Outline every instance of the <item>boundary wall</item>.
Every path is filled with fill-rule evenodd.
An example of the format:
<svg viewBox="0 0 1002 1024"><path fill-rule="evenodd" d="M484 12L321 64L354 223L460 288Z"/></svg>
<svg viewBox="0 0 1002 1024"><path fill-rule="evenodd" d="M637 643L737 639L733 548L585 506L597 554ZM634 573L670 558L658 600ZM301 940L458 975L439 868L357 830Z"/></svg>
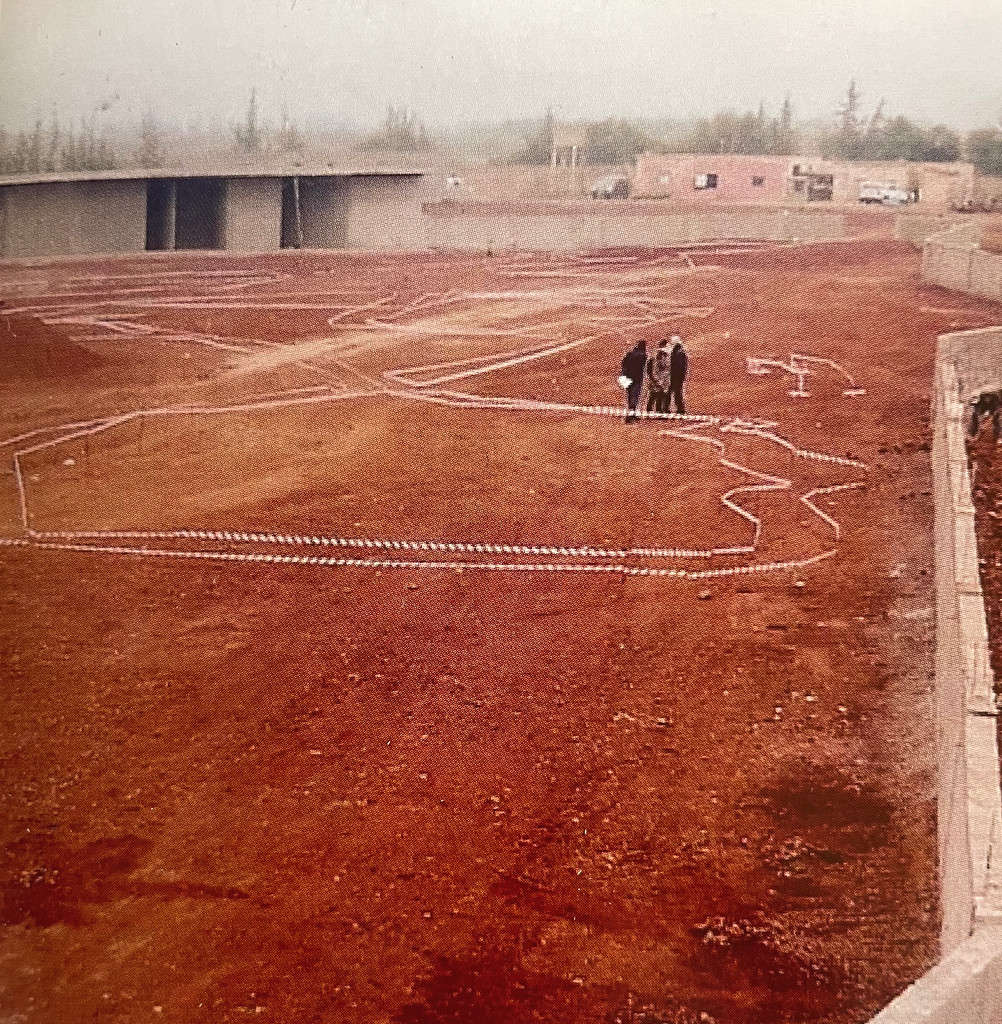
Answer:
<svg viewBox="0 0 1002 1024"><path fill-rule="evenodd" d="M991 253L980 248L981 227L977 222L955 226L923 240L922 276L928 282L947 288L1002 302L1002 254Z"/></svg>
<svg viewBox="0 0 1002 1024"><path fill-rule="evenodd" d="M996 704L978 556L965 435L971 399L984 390L1002 388L1002 327L942 335L939 339L933 392L933 463L936 606L936 712L937 718L939 879L942 913L940 945L944 959L871 1020L871 1024L1002 1024L1002 792L1000 788Z"/></svg>
<svg viewBox="0 0 1002 1024"><path fill-rule="evenodd" d="M894 237L899 240L907 241L919 247L923 245L925 241L935 235L959 226L958 217L941 214L899 214L895 219ZM964 226L970 226L970 222L965 221Z"/></svg>
<svg viewBox="0 0 1002 1024"><path fill-rule="evenodd" d="M565 251L620 246L658 246L709 239L824 241L845 238L847 231L847 217L841 213L802 213L791 209L763 210L668 212L657 214L555 212L544 214L428 214L425 218L426 245L437 248L494 250L521 249Z"/></svg>

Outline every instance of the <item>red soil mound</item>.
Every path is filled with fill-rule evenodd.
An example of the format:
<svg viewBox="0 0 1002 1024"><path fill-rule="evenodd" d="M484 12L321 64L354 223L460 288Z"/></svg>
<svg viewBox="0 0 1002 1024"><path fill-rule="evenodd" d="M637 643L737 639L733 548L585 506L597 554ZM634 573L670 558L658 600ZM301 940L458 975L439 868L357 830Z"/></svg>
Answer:
<svg viewBox="0 0 1002 1024"><path fill-rule="evenodd" d="M0 383L13 380L67 378L76 376L101 364L100 358L35 317L18 314L0 315Z"/></svg>

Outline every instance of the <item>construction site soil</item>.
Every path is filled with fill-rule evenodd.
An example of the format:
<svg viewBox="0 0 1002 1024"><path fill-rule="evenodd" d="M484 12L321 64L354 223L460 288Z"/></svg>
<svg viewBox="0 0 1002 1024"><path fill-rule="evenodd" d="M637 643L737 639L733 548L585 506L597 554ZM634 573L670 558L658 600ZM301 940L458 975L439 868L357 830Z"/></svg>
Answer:
<svg viewBox="0 0 1002 1024"><path fill-rule="evenodd" d="M1002 231L997 231L985 230L982 236L981 242L981 246L984 250L998 254L1002 254Z"/></svg>
<svg viewBox="0 0 1002 1024"><path fill-rule="evenodd" d="M49 377L6 376L1 397L0 644L5 716L0 732L0 918L0 1018L29 1022L244 1021L428 1024L862 1022L937 959L929 397L937 334L999 321L999 307L922 285L913 248L875 239L840 244L565 254L182 254L0 268L4 318L32 316L98 361ZM622 421L617 373L627 345L683 335L691 357L687 403L703 419Z"/></svg>
<svg viewBox="0 0 1002 1024"><path fill-rule="evenodd" d="M61 332L48 326L32 315L0 315L0 382L69 377L100 365L102 359L82 346L70 340ZM0 304L0 314L4 310Z"/></svg>

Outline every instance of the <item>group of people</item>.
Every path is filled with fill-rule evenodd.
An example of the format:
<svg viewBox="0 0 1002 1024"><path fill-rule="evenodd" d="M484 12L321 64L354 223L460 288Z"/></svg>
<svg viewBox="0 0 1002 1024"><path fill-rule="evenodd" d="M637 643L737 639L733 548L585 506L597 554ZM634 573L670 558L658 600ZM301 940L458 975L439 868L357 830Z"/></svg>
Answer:
<svg viewBox="0 0 1002 1024"><path fill-rule="evenodd" d="M626 422L635 422L646 378L648 394L647 412L670 413L674 402L676 413L685 414L683 390L688 370L688 356L681 339L677 334L671 338L672 349L668 351L669 340L665 339L660 341L654 354L648 356L646 341L640 340L627 352L622 361L620 382L626 390L627 404Z"/></svg>

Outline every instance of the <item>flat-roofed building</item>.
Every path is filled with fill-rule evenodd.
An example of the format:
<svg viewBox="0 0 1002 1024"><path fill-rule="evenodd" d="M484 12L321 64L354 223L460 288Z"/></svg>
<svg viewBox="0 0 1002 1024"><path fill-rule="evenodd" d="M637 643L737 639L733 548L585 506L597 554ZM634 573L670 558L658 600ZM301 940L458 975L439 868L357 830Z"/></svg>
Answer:
<svg viewBox="0 0 1002 1024"><path fill-rule="evenodd" d="M0 258L8 260L73 255L181 249L223 249L239 251L269 251L286 247L403 249L423 247L422 203L425 198L425 171L408 167L371 167L346 164L311 168L260 169L232 168L219 171L183 173L175 170L86 172L21 175L0 179Z"/></svg>
<svg viewBox="0 0 1002 1024"><path fill-rule="evenodd" d="M972 196L974 188L974 168L970 163L866 162L833 161L803 156L768 156L725 154L644 154L637 158L632 191L635 197L664 198L686 205L774 205L815 202L857 203L864 183L874 183L907 191L920 203L937 206L960 204Z"/></svg>

